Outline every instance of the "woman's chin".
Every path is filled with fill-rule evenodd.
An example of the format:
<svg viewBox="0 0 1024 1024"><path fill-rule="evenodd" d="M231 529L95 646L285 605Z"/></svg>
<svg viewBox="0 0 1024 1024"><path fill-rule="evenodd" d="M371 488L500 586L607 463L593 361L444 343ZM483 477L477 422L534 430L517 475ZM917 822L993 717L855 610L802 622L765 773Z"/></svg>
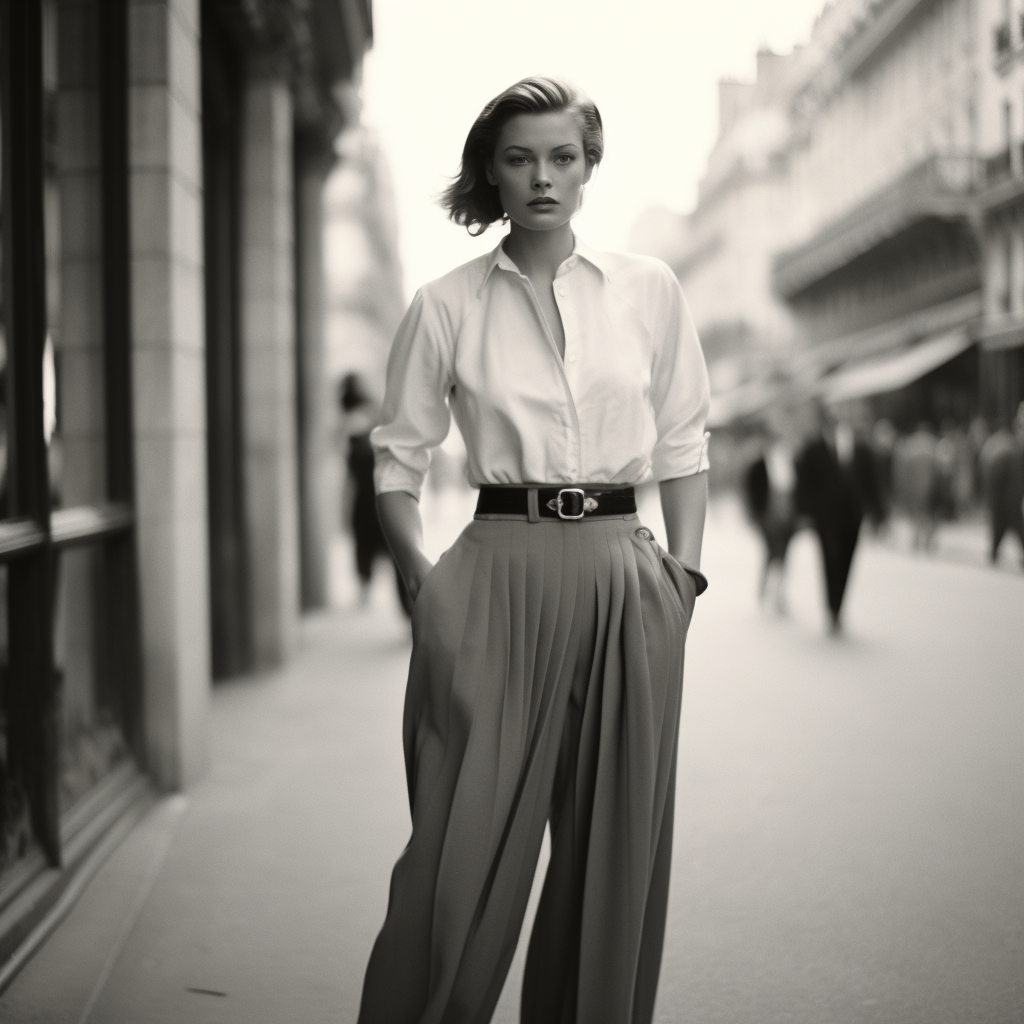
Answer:
<svg viewBox="0 0 1024 1024"><path fill-rule="evenodd" d="M561 228L568 224L572 215L566 216L563 209L549 209L542 212L531 210L526 211L516 216L510 215L510 220L520 228L533 231L548 231Z"/></svg>

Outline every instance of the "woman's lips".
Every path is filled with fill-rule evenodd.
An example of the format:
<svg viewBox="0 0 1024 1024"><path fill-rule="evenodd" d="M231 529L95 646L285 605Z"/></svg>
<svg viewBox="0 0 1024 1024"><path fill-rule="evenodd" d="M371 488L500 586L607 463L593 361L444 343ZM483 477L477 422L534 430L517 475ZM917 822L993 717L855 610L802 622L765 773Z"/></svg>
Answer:
<svg viewBox="0 0 1024 1024"><path fill-rule="evenodd" d="M530 202L528 205L534 207L538 207L559 205L557 200L549 197L540 197Z"/></svg>

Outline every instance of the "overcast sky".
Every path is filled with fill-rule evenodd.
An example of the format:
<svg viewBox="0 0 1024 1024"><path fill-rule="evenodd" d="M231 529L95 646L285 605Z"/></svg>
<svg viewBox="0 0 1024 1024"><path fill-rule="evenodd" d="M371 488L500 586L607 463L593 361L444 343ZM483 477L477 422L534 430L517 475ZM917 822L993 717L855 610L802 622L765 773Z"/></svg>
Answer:
<svg viewBox="0 0 1024 1024"><path fill-rule="evenodd" d="M433 199L456 170L467 131L485 102L517 79L536 73L566 76L588 92L600 108L605 126L606 157L588 189L585 209L573 223L581 236L598 249L621 249L639 212L657 203L684 212L692 207L696 186L717 130L717 81L723 77L753 78L756 51L764 44L782 53L806 40L822 0L508 0L374 0L374 45L366 59L364 75L364 120L380 133L396 189L406 292L497 245L501 231L495 226L476 241L447 220Z"/></svg>

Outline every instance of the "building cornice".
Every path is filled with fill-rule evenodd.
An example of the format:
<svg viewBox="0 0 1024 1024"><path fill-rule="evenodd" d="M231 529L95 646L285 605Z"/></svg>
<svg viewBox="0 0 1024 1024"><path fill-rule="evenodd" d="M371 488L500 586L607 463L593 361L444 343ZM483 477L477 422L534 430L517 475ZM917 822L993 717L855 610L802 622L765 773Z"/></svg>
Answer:
<svg viewBox="0 0 1024 1024"><path fill-rule="evenodd" d="M244 54L249 76L285 79L290 83L294 100L296 128L311 147L329 150L346 119L338 96L338 87L356 74L363 55L372 41L372 23L369 0L213 0L217 15L234 36Z"/></svg>
<svg viewBox="0 0 1024 1024"><path fill-rule="evenodd" d="M777 294L789 300L881 244L900 235L910 227L927 218L975 221L978 215L977 190L981 181L982 163L977 157L938 155L929 158L877 191L844 215L821 229L807 241L777 255L773 263L772 284Z"/></svg>

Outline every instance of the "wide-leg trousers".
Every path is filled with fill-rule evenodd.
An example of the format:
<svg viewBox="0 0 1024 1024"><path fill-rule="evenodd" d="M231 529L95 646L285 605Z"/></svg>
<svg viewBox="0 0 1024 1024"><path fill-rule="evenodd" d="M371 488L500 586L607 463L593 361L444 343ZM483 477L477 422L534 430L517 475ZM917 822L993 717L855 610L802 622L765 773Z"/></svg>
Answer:
<svg viewBox="0 0 1024 1024"><path fill-rule="evenodd" d="M545 828L551 822L551 858L527 955L521 1018L524 1024L646 1024L652 1020L662 950L668 893L684 643L696 596L696 581L633 516L575 521L482 518L472 522L427 576L412 612L413 643L403 729L413 832L393 871L387 916L367 967L359 1024L488 1024L517 945Z"/></svg>

